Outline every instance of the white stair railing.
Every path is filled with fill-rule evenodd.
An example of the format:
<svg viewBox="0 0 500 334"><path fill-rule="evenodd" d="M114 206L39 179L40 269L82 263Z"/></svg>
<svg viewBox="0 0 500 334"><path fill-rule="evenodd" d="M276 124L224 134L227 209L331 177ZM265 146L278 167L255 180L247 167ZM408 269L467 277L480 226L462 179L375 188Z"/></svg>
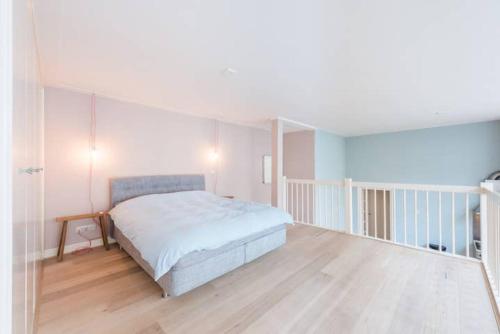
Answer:
<svg viewBox="0 0 500 334"><path fill-rule="evenodd" d="M472 252L474 208L479 204L480 187L413 184L383 183L353 182L354 217L355 233L365 236L384 240L411 247L442 252L446 254L469 257L473 256Z"/></svg>
<svg viewBox="0 0 500 334"><path fill-rule="evenodd" d="M353 182L349 179L341 180L315 180L287 179L285 183L285 206L296 222L381 240L410 247L439 252L449 255L471 258L477 255L472 245L475 238L479 239L478 231L474 232L473 224L474 218L474 208L479 206L481 187L385 183L361 182Z"/></svg>
<svg viewBox="0 0 500 334"><path fill-rule="evenodd" d="M345 210L344 200L345 196L345 190L344 181L330 180L325 181L298 179L286 179L285 184L285 206L287 210L293 217L295 222L329 229L339 231L345 231L345 222L344 218Z"/></svg>
<svg viewBox="0 0 500 334"><path fill-rule="evenodd" d="M482 190L481 199L481 249L482 261L494 296L498 307L500 304L500 194L493 191L492 183L482 183L481 186Z"/></svg>

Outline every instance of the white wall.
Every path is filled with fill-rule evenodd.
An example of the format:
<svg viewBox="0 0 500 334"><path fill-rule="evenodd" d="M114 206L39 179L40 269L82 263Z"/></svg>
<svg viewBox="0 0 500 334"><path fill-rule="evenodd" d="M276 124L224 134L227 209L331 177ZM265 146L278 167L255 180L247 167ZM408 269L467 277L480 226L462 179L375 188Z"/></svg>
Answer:
<svg viewBox="0 0 500 334"><path fill-rule="evenodd" d="M215 120L199 118L106 98L98 97L96 101L97 127L97 139L96 144L98 152L94 174L93 195L96 210L109 209L109 179L113 177L141 175L202 173L206 175L207 190L213 191L215 186L214 165L209 158L209 154L215 143ZM47 87L45 95L45 144L46 244L46 250L57 246L60 228L53 218L62 215L85 213L90 211L89 192L89 161L90 95ZM220 165L217 186L217 195L233 195L240 199L270 202L270 186L261 184L261 155L271 154L270 132L258 129L224 123L219 123ZM67 244L84 241L74 232L77 226L90 222L73 223L68 233Z"/></svg>

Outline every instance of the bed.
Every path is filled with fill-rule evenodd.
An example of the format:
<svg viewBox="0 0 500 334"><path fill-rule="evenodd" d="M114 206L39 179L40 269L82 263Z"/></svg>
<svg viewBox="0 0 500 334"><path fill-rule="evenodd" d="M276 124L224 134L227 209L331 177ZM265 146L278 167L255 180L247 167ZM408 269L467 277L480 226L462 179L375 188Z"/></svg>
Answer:
<svg viewBox="0 0 500 334"><path fill-rule="evenodd" d="M286 224L292 224L292 217L283 211L266 205L223 198L205 191L205 180L203 175L162 175L120 178L111 179L111 210L109 211L111 224L111 234L118 243L159 285L163 291L163 296L179 296L243 265L285 244L286 240Z"/></svg>

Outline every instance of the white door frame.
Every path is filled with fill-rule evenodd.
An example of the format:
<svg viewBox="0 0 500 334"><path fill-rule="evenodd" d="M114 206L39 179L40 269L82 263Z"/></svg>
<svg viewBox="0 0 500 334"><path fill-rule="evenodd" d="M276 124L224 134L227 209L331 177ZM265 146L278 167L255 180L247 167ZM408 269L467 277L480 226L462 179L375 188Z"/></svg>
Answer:
<svg viewBox="0 0 500 334"><path fill-rule="evenodd" d="M0 66L1 70L0 75L0 257L2 260L0 263L0 297L0 333L11 333L12 329L12 171L12 154L11 150L12 140L13 85L12 52L13 48L12 13L12 0L0 0Z"/></svg>
<svg viewBox="0 0 500 334"><path fill-rule="evenodd" d="M313 126L300 122L280 117L279 117L271 120L272 154L272 187L271 202L274 207L285 208L284 197L284 189L285 185L283 181L283 170L284 166L283 155L284 145L283 147L284 135L284 129L285 125L292 125L299 128L303 128L309 130L316 130L317 128Z"/></svg>
<svg viewBox="0 0 500 334"><path fill-rule="evenodd" d="M283 208L283 121L280 119L273 119L272 122L272 181L271 202L274 207Z"/></svg>

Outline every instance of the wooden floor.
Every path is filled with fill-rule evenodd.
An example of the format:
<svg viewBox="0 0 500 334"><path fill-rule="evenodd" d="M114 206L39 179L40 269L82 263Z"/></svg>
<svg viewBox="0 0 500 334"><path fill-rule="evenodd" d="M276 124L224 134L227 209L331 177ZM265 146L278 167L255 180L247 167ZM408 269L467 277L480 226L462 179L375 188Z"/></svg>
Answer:
<svg viewBox="0 0 500 334"><path fill-rule="evenodd" d="M380 242L300 225L289 228L286 246L193 291L180 297L162 299L160 288L135 263L127 254L115 247L107 252L100 248L85 255L69 255L61 264L49 259L45 264L41 308L39 318L39 333L241 333L308 333L497 333L498 329L479 263L417 251Z"/></svg>

